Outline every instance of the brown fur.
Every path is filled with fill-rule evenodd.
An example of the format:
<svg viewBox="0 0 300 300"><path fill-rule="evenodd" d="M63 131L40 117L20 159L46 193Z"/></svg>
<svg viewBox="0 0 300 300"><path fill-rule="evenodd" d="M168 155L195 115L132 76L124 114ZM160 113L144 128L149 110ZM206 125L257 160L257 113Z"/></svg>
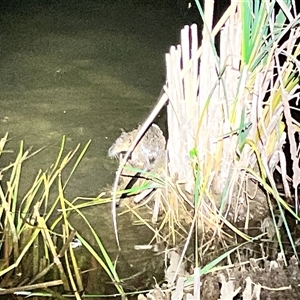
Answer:
<svg viewBox="0 0 300 300"><path fill-rule="evenodd" d="M165 151L166 142L162 132L160 128L156 124L152 124L149 128L145 134L141 139L133 151L129 160L128 159L129 164L133 167L147 170L151 169L157 159L164 155ZM113 144L109 149L108 154L111 157L117 157L119 158L121 154L125 154L127 152L136 136L141 126L137 128L130 132L123 132L117 140Z"/></svg>

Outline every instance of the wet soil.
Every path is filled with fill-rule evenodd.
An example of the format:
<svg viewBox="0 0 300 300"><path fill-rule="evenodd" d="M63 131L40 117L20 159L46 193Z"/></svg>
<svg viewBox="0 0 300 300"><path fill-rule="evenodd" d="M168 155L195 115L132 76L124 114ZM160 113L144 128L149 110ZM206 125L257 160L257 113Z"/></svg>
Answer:
<svg viewBox="0 0 300 300"><path fill-rule="evenodd" d="M236 262L231 265L223 266L223 270L215 271L200 277L200 298L206 300L242 300L260 299L264 300L295 299L300 299L300 286L299 288L300 271L297 258L293 255L286 264L282 255L278 254L275 260L270 260L269 258L261 259L256 259L249 256L242 262ZM181 288L178 280L173 288L169 288L165 285L155 287L151 292L139 295L139 300L167 300L176 295L182 295L182 299L196 299L193 295L193 291L194 284L189 287Z"/></svg>

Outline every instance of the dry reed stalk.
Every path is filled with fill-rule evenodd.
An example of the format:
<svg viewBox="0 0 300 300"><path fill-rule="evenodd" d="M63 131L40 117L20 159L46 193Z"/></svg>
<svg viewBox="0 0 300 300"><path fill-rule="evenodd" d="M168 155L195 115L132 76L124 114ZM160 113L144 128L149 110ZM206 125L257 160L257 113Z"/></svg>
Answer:
<svg viewBox="0 0 300 300"><path fill-rule="evenodd" d="M212 30L213 1L205 1L205 16L201 51L197 46L197 30L196 25L182 29L180 46L170 48L170 53L166 55L167 77L166 92L169 98L168 115L169 138L167 146L169 162L168 166L170 177L177 182L185 183L185 190L192 194L195 190L195 170L192 166L196 165L201 171L201 178L202 194L208 193L211 200L211 206L215 211L221 204L221 195L225 193L223 208L237 205L232 199L244 198L245 189L243 186L248 180L246 169L257 167L257 158L253 148L245 143L245 137L249 132L249 137L255 144L260 145L259 152L264 147L272 151L280 148L282 143L266 146L269 137L277 137L282 133L279 127L275 127L283 109L278 109L267 118L268 113L262 103L273 75L272 71L272 60L268 66L259 73L252 74L241 62L241 8L239 2L232 3L221 20L225 25L221 33L220 58L216 55L214 47L214 37L216 30ZM249 213L236 208L235 220L239 212L249 220ZM263 134L263 140L259 142L257 133L258 127ZM196 158L189 155L192 149L196 149ZM258 124L259 117L266 122ZM222 27L217 25L218 31ZM237 160L237 153L241 157ZM225 217L229 213L225 211Z"/></svg>
<svg viewBox="0 0 300 300"><path fill-rule="evenodd" d="M185 26L181 33L181 45L171 47L170 53L166 55L167 75L167 92L170 103L168 107L168 119L169 137L167 146L169 159L169 171L172 177L178 176L178 181L187 181L187 189L192 193L194 180L193 171L190 166L190 161L189 152L194 146L195 130L198 118L197 98L198 76L198 70L199 60L197 56L198 45L197 32L197 28L195 24L190 27ZM186 73L182 75L182 70L185 69L188 63L190 66ZM190 40L191 33L191 42Z"/></svg>
<svg viewBox="0 0 300 300"><path fill-rule="evenodd" d="M220 151L216 165L216 169L218 178L218 182L214 182L214 186L217 192L221 192L224 188L227 182L231 170L232 164L235 158L235 153L237 141L237 135L229 134L233 129L238 128L242 109L241 105L236 96L237 90L241 87L240 92L242 92L247 75L247 71L246 70L240 80L238 79L241 75L239 71L240 57L241 33L240 14L234 14L235 7L232 7L230 18L226 22L221 33L220 38L220 60L219 64L223 72L220 87L219 109L223 111L222 119L224 120L219 134L220 138L218 142L220 146ZM226 138L222 138L227 134Z"/></svg>
<svg viewBox="0 0 300 300"><path fill-rule="evenodd" d="M201 52L198 47L197 27L194 23L191 27L185 26L181 33L181 44L170 49L170 53L166 55L167 75L166 92L169 98L168 113L168 121L169 137L167 147L169 162L168 166L170 176L175 183L184 183L185 191L194 196L195 203L189 205L194 208L195 214L194 218L200 217L199 223L194 219L191 227L195 227L195 220L203 233L205 227L220 232L217 210L213 196L209 195L213 179L218 175L222 152L222 140L218 138L231 130L223 129L224 111L224 103L220 101L220 94L219 79L221 73L217 56L214 47L214 36L216 32L212 33L213 1L205 1L205 16ZM198 175L201 179L195 188L195 179ZM228 9L226 13L226 18L222 18L223 23L230 14ZM194 148L196 155L191 154ZM207 204L201 201L207 199ZM199 198L195 195L199 192ZM200 171L200 175L195 174Z"/></svg>
<svg viewBox="0 0 300 300"><path fill-rule="evenodd" d="M223 16L212 31L211 29L213 10L213 1L206 1L206 11L205 15L207 19L203 34L202 46L198 48L197 28L195 24L190 27L185 26L181 33L181 44L176 47L171 46L170 53L166 54L167 82L165 88L165 92L169 98L168 117L169 138L167 147L168 151L169 161L168 167L171 178L176 179L178 182L185 183L185 188L188 192L192 193L194 189L194 175L191 166L192 162L188 153L195 147L199 150L201 156L199 160L201 162L208 153L206 148L208 138L212 130L218 132L218 125L211 122L210 117L206 112L207 108L207 99L211 98L210 94L215 90L219 75L215 70L216 63L214 54L212 50L212 43L215 36L235 9L235 5L227 9ZM201 118L205 115L207 125L198 129ZM213 94L217 106L218 104L218 92L216 90ZM212 106L210 114L214 115L214 109ZM211 172L207 165L204 171ZM211 142L209 143L214 144L212 137L210 137ZM220 119L216 115L213 120Z"/></svg>

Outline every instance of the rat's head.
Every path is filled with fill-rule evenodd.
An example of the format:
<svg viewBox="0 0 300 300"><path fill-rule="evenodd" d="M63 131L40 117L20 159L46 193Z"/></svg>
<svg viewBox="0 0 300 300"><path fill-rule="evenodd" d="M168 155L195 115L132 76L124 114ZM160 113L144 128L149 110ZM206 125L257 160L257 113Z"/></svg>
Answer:
<svg viewBox="0 0 300 300"><path fill-rule="evenodd" d="M129 149L136 135L137 131L138 130L134 130L130 132L122 132L122 134L120 135L109 149L108 152L108 156L111 157L120 157L118 156L122 153L126 153Z"/></svg>

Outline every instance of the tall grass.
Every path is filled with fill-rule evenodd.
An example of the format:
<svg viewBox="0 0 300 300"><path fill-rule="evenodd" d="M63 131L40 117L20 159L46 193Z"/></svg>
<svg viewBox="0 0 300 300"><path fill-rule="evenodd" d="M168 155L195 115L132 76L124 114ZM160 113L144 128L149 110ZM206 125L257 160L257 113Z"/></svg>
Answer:
<svg viewBox="0 0 300 300"><path fill-rule="evenodd" d="M0 250L2 255L0 270L1 285L0 295L15 293L20 295L35 296L34 289L46 290L45 295L50 292L58 297L54 290L47 288L54 287L62 287L59 291L72 292L76 299L81 299L80 295L84 290L77 252L72 247L75 236L95 259L114 283L119 295L124 293L116 269L98 235L81 210L83 207L102 204L109 202L110 198L88 198L78 197L71 201L66 198L65 191L67 186L88 148L90 141L81 149L80 144L73 150L65 153L65 137L64 137L55 163L46 171L40 170L24 195L20 193L20 182L22 178L22 169L25 160L29 162L39 151L32 153L24 149L23 142L13 163L2 169L1 174L9 173L9 179L1 184L0 191L1 208L0 206L1 232ZM82 237L87 233L81 231L77 224L73 224L70 220L70 214L76 212L87 225L92 234L96 246L93 246ZM6 135L1 141L1 155L5 154ZM60 279L47 280L56 273ZM12 280L17 287L11 288ZM80 200L84 200L84 203L76 203Z"/></svg>

